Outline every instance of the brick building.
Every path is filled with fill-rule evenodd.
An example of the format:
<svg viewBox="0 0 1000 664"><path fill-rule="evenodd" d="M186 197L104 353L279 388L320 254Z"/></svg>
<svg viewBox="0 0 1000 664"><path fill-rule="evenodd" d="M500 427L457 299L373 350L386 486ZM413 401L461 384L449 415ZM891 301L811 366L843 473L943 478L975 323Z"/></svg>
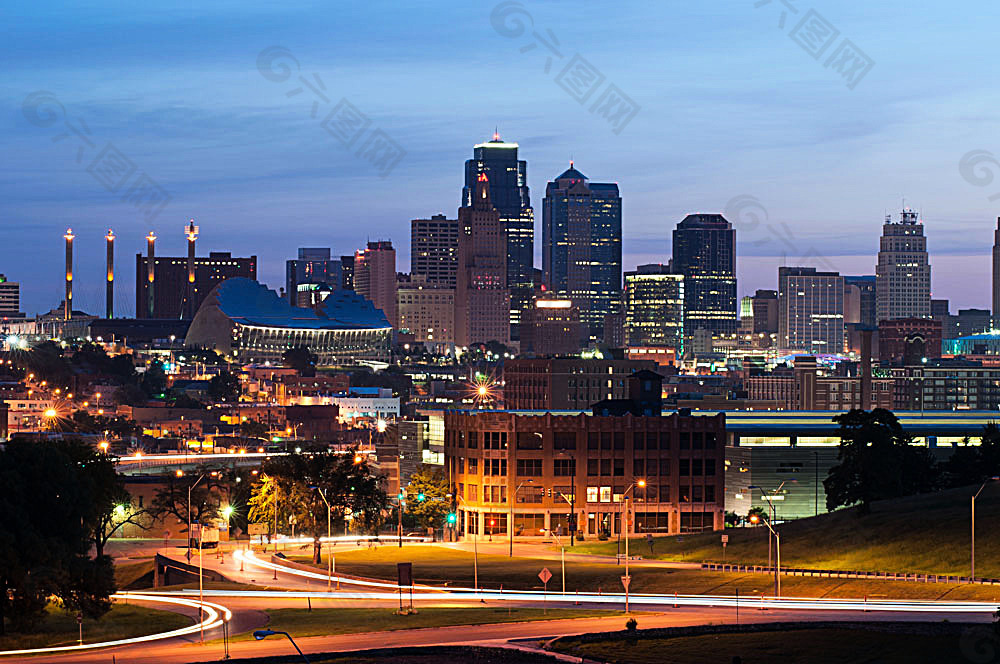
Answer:
<svg viewBox="0 0 1000 664"><path fill-rule="evenodd" d="M504 391L504 403L507 409L533 409L556 410L588 409L592 404L605 399L624 398L628 396L627 377L633 373L643 369L656 370L656 363L648 360L587 359L575 358L551 358L547 359L519 359L505 361L503 369Z"/></svg>

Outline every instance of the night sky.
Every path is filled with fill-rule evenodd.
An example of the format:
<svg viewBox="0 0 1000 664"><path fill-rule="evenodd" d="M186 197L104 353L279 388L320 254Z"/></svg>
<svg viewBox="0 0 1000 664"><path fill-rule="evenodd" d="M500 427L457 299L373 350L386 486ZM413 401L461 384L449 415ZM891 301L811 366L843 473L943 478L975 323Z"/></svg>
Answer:
<svg viewBox="0 0 1000 664"><path fill-rule="evenodd" d="M850 274L873 274L882 218L906 204L922 211L931 250L933 296L952 299L952 307L989 307L990 250L1000 202L1000 177L995 45L996 3L920 6L900 1L840 4L830 0L590 3L549 1L487 2L254 3L89 2L7 4L0 56L5 64L0 134L5 156L0 184L0 273L22 283L22 308L31 314L55 307L62 298L62 234L69 225L77 235L75 305L82 310L103 311L104 232L111 226L118 237L118 313L134 314L134 257L149 229L157 231L159 255L184 253L183 226L190 217L200 224L199 255L216 249L260 256L259 278L275 288L284 284L284 262L301 246L331 246L337 255L349 253L369 239L392 239L407 270L410 219L442 212L453 218L460 200L463 163L494 130L522 147L536 212L536 256L545 183L565 169L570 159L592 180L618 182L623 198L625 270L670 256L670 230L689 212L724 212L738 229L740 295L776 286L777 265L818 265ZM872 65L841 72L838 57L861 51Z"/></svg>

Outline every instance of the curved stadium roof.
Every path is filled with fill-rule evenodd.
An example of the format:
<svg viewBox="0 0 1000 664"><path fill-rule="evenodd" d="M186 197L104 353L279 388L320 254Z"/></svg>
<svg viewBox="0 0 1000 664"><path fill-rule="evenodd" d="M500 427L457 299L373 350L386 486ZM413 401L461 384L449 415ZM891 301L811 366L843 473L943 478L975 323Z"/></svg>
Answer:
<svg viewBox="0 0 1000 664"><path fill-rule="evenodd" d="M239 324L270 327L327 330L347 330L392 328L386 316L369 301L353 291L343 290L334 291L315 309L294 307L274 291L255 281L247 278L232 278L219 283L206 300L206 304L213 300L223 314Z"/></svg>

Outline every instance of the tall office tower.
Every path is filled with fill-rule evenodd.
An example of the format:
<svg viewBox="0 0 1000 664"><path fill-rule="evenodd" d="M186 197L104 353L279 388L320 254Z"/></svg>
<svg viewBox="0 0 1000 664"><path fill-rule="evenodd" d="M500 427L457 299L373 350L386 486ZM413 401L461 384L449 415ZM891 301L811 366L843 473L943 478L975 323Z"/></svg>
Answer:
<svg viewBox="0 0 1000 664"><path fill-rule="evenodd" d="M507 285L507 240L505 223L501 220L499 211L492 205L487 173L480 174L471 205L460 208L458 212L459 229L455 305L455 323L456 343L461 346L496 341L505 344L510 343L510 295Z"/></svg>
<svg viewBox="0 0 1000 664"><path fill-rule="evenodd" d="M778 334L778 292L773 290L757 290L750 300L750 315L753 321L751 332L757 334Z"/></svg>
<svg viewBox="0 0 1000 664"><path fill-rule="evenodd" d="M0 274L0 320L20 319L24 318L24 314L20 311L20 291L19 282L9 282L4 274Z"/></svg>
<svg viewBox="0 0 1000 664"><path fill-rule="evenodd" d="M146 319L188 319L191 311L196 313L204 300L216 285L227 279L241 277L256 279L257 256L246 258L232 257L229 252L210 252L208 256L198 257L156 256L154 250L155 234L147 235L148 255L136 254L136 317ZM195 280L190 281L191 267ZM185 302L189 287L191 295Z"/></svg>
<svg viewBox="0 0 1000 664"><path fill-rule="evenodd" d="M696 330L704 330L707 335L733 335L738 329L737 287L735 265L735 231L727 220L720 214L689 214L681 221L673 232L673 270L684 275L685 291L684 313L685 317L685 349L694 338Z"/></svg>
<svg viewBox="0 0 1000 664"><path fill-rule="evenodd" d="M584 175L574 168L571 161L569 169L547 184L543 206L542 247L544 280L550 295L569 299L579 308L581 320L592 341L603 341L604 317L614 312L616 303L620 302L622 282L622 201L616 184L590 183Z"/></svg>
<svg viewBox="0 0 1000 664"><path fill-rule="evenodd" d="M845 324L859 324L872 327L877 326L876 305L876 275L861 275L859 276L844 276L845 292L845 302L844 306Z"/></svg>
<svg viewBox="0 0 1000 664"><path fill-rule="evenodd" d="M355 290L354 279L355 255L343 255L340 260L341 261L342 277L341 288L344 290Z"/></svg>
<svg viewBox="0 0 1000 664"><path fill-rule="evenodd" d="M448 219L442 214L437 214L428 219L415 219L411 221L411 277L421 277L430 285L447 288L456 288L458 221Z"/></svg>
<svg viewBox="0 0 1000 664"><path fill-rule="evenodd" d="M474 145L474 158L465 162L465 178L462 197L462 207L471 207L480 176L485 174L489 185L489 197L499 214L507 239L506 259L507 281L511 299L510 315L511 339L519 339L518 328L522 311L532 303L533 295L534 212L531 206L526 171L526 161L518 159L518 144L501 140L499 134L495 132L491 141Z"/></svg>
<svg viewBox="0 0 1000 664"><path fill-rule="evenodd" d="M1000 216L997 219L997 227L994 233L992 284L992 303L993 329L997 329L1000 324Z"/></svg>
<svg viewBox="0 0 1000 664"><path fill-rule="evenodd" d="M779 317L778 346L782 349L804 351L809 354L833 354L842 353L844 349L844 278L836 272L820 272L810 267L780 267L778 274L779 289L778 300Z"/></svg>
<svg viewBox="0 0 1000 664"><path fill-rule="evenodd" d="M671 273L669 266L659 264L639 265L634 272L626 272L624 277L625 287L624 291L626 344L630 346L660 346L674 348L679 356L683 350L684 290L684 276Z"/></svg>
<svg viewBox="0 0 1000 664"><path fill-rule="evenodd" d="M355 252L353 276L355 291L373 303L377 309L381 310L394 328L399 327L397 295L396 253L390 241L368 241L366 249Z"/></svg>
<svg viewBox="0 0 1000 664"><path fill-rule="evenodd" d="M876 269L876 313L878 322L904 318L930 318L931 282L931 267L929 263L923 225L916 212L909 208L903 208L899 222L895 224L887 214L885 219Z"/></svg>
<svg viewBox="0 0 1000 664"><path fill-rule="evenodd" d="M298 248L297 259L286 260L286 296L292 306L298 306L298 292L303 285L307 290L314 290L318 286L327 286L334 291L342 289L343 274L341 260L331 259L331 250L327 248Z"/></svg>

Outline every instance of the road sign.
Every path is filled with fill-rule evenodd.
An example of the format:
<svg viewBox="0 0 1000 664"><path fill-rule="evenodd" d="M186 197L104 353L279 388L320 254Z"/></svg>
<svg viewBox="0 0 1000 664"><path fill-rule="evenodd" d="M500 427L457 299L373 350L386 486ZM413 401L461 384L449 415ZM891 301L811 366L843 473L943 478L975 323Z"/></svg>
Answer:
<svg viewBox="0 0 1000 664"><path fill-rule="evenodd" d="M547 567L542 569L538 576L543 583L543 584L547 584L548 581L552 578L552 574Z"/></svg>
<svg viewBox="0 0 1000 664"><path fill-rule="evenodd" d="M725 534L724 534L722 535L721 536L721 541L723 545L727 545L729 540L729 536Z"/></svg>
<svg viewBox="0 0 1000 664"><path fill-rule="evenodd" d="M249 523L248 526L248 534L252 536L257 536L266 535L269 530L269 524L259 523Z"/></svg>
<svg viewBox="0 0 1000 664"><path fill-rule="evenodd" d="M397 563L398 583L399 586L413 586L412 575L412 563L406 562Z"/></svg>
<svg viewBox="0 0 1000 664"><path fill-rule="evenodd" d="M621 581L626 592L629 588L631 577L629 576L621 576Z"/></svg>
<svg viewBox="0 0 1000 664"><path fill-rule="evenodd" d="M78 624L82 624L83 620L83 616L82 613L77 613L76 616L76 620Z"/></svg>

